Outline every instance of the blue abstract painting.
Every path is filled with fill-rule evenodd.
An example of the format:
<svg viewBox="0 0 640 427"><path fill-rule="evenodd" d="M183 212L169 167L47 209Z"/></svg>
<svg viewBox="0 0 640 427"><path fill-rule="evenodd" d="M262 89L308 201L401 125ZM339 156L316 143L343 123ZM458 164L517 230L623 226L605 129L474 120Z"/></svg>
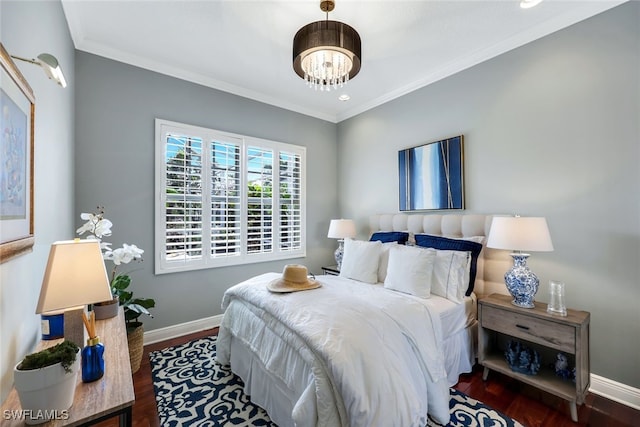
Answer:
<svg viewBox="0 0 640 427"><path fill-rule="evenodd" d="M399 211L460 209L464 209L463 148L463 135L458 136L402 150L398 152L399 164Z"/></svg>

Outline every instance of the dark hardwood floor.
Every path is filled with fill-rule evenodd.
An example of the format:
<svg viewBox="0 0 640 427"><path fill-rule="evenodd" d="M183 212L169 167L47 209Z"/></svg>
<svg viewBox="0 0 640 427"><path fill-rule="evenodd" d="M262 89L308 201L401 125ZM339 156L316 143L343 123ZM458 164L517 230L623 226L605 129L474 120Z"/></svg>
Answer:
<svg viewBox="0 0 640 427"><path fill-rule="evenodd" d="M486 382L482 380L482 369L478 366L472 373L463 375L455 388L472 397L515 419L527 427L554 427L577 426L612 427L630 427L640 425L640 411L593 394L589 394L584 405L578 408L579 423L571 422L568 405L565 401L543 392L538 391L500 374L491 372ZM148 352L185 343L191 340L218 333L216 328L145 346L141 369L133 375L136 400L133 409L133 427L159 427ZM114 427L118 425L116 418L99 424L100 427Z"/></svg>

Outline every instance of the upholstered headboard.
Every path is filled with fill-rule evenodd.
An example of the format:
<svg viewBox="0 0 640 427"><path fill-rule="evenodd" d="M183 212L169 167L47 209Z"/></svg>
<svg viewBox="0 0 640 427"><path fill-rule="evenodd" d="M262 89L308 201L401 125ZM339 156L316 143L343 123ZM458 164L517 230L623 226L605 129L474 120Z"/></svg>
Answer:
<svg viewBox="0 0 640 427"><path fill-rule="evenodd" d="M413 242L413 235L418 234L428 234L454 238L460 238L478 236L484 236L483 248L478 258L477 273L474 289L475 294L480 297L495 293L508 294L504 281L504 273L512 267L512 261L507 251L497 250L486 247L486 236L488 236L492 220L492 215L460 214L398 214L382 214L370 216L370 232L385 231L402 231L410 233L409 242Z"/></svg>

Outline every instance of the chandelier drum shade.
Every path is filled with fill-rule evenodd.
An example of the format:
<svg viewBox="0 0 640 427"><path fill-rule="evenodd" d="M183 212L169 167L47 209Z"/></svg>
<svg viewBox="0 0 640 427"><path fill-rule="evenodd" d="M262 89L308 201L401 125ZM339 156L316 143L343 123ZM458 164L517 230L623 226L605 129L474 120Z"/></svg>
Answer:
<svg viewBox="0 0 640 427"><path fill-rule="evenodd" d="M309 23L296 32L293 43L293 67L296 73L307 82L308 86L322 90L341 87L359 73L361 65L361 38L355 29L344 23L327 20ZM333 10L334 2L330 1L323 1L320 8L326 12Z"/></svg>

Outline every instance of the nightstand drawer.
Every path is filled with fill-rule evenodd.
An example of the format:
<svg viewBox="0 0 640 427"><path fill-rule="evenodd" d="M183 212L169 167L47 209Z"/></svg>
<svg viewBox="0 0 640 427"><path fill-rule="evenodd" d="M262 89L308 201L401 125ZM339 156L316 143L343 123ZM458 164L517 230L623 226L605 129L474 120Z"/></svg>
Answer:
<svg viewBox="0 0 640 427"><path fill-rule="evenodd" d="M513 337L522 339L572 354L576 353L575 344L576 346L575 328L571 326L533 317L528 315L491 307L484 305L482 308L482 327L506 334Z"/></svg>

